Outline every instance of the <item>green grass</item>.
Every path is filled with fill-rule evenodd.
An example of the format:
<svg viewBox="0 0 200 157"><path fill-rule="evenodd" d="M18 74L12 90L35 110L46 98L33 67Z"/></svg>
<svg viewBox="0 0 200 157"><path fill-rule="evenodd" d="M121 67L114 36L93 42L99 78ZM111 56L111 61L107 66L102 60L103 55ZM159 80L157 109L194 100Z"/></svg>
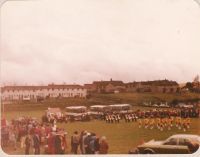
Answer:
<svg viewBox="0 0 200 157"><path fill-rule="evenodd" d="M140 106L141 102L146 102L153 101L151 102L165 101L170 102L174 100L185 101L191 100L200 99L200 94L190 93L179 94L147 93L120 93L118 94L94 94L88 99L73 98L57 99L52 99L46 100L42 103L28 103L16 104L4 105L5 116L8 120L15 119L21 116L28 116L35 117L40 120L45 110L49 107L59 107L63 110L66 106L73 105L84 105L88 106L96 104L102 104L127 103L133 105L133 111L138 109L145 110L150 108ZM146 141L153 139L158 140L163 140L174 134L182 133L184 132L176 129L172 129L171 131L165 131L153 130L139 129L137 123L126 123L123 121L118 124L108 124L103 121L93 121L89 122L79 122L63 124L59 124L58 126L66 129L68 133L68 145L70 145L70 137L75 130L81 131L83 130L87 130L91 132L95 132L97 135L101 136L105 135L107 138L110 146L109 151L110 154L125 154L132 148L138 145L142 139ZM200 119L192 119L192 124L190 129L186 133L196 134L200 135L200 130L199 126L200 122ZM10 154L24 154L24 150L20 149L15 151L8 149L5 151ZM70 149L68 147L68 152Z"/></svg>
<svg viewBox="0 0 200 157"><path fill-rule="evenodd" d="M189 101L200 100L200 94L194 93L181 93L183 94L177 93L172 94L162 93L119 93L117 94L92 94L90 98L86 99L82 98L72 98L52 99L48 99L41 103L33 102L16 103L7 105L5 105L5 111L13 111L11 110L17 111L21 111L29 109L35 109L35 110L39 109L43 110L47 108L48 107L59 107L63 109L67 106L76 105L82 105L89 106L97 104L107 105L109 104L124 103L128 103L134 106L140 105L144 102L156 102L165 101L169 103L175 100L182 101Z"/></svg>
<svg viewBox="0 0 200 157"><path fill-rule="evenodd" d="M109 153L112 154L125 154L132 148L138 145L141 141L141 140L148 141L152 139L159 140L163 140L174 134L183 133L187 133L196 134L200 135L200 130L199 126L200 122L200 119L192 119L192 123L191 127L188 131L184 132L179 130L175 128L169 131L164 131L162 132L156 129L152 130L142 128L138 129L138 125L136 122L130 123L125 123L123 119L119 124L109 124L103 121L99 121L95 120L88 122L80 122L66 123L68 124L63 123L59 123L57 127L65 128L65 129L68 133L68 145L70 145L70 141L69 140L74 131L76 130L80 132L83 130L88 130L86 131L94 132L99 136L103 136L103 135L107 137L109 145ZM6 112L5 116L6 116L7 119L16 118L23 115L28 116L32 116L37 118L40 120L41 117L43 113L43 111L32 111L28 110L30 111L24 111L18 112L14 111ZM6 152L10 154L23 154L25 150L19 149L15 152L7 148ZM68 148L69 152L70 148Z"/></svg>

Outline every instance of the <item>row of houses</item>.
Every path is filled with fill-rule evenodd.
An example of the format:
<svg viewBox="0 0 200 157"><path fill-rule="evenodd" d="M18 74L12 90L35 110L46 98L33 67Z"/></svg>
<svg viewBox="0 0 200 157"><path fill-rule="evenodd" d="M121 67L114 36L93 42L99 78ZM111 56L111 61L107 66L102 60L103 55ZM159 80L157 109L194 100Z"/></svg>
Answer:
<svg viewBox="0 0 200 157"><path fill-rule="evenodd" d="M137 82L133 82L125 83L121 81L116 81L111 79L110 81L95 81L91 84L85 84L85 88L89 91L88 92L107 93L127 92L145 92L164 93L174 93L179 91L179 85L178 83L174 81L164 80L146 81Z"/></svg>
<svg viewBox="0 0 200 157"><path fill-rule="evenodd" d="M2 101L29 100L33 100L43 98L49 98L68 97L76 97L85 98L87 95L87 89L80 85L60 85L50 84L46 86L5 86L1 88L1 99Z"/></svg>
<svg viewBox="0 0 200 157"><path fill-rule="evenodd" d="M50 84L46 86L5 86L1 88L1 100L3 101L28 100L33 100L41 98L50 98L69 97L73 97L86 98L88 93L109 93L130 92L138 92L145 93L143 92L165 93L175 93L179 91L179 87L178 83L174 81L164 80L149 81L133 82L125 83L122 81L112 80L112 79L108 81L95 81L91 84L85 84L84 86L78 85L67 85L63 84L59 85L54 84Z"/></svg>

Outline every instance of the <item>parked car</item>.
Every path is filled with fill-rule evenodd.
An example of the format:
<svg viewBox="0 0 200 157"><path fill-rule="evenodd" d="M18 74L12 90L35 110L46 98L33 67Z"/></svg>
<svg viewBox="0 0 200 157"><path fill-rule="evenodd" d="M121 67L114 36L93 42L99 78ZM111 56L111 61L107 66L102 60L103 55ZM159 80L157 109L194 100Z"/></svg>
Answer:
<svg viewBox="0 0 200 157"><path fill-rule="evenodd" d="M183 134L178 134L176 135L170 136L169 138L163 141L158 141L152 140L138 146L134 149L134 153L132 150L132 153L145 154L191 154L197 151L199 147L200 143L200 137L199 135Z"/></svg>

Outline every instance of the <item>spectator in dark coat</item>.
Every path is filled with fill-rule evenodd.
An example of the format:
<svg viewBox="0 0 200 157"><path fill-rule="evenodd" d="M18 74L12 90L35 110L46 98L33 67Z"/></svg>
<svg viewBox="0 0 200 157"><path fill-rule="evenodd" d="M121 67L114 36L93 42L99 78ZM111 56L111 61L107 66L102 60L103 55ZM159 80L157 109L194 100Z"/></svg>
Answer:
<svg viewBox="0 0 200 157"><path fill-rule="evenodd" d="M62 154L62 149L61 146L62 148L61 144L62 140L60 136L61 135L56 135L55 140L55 154Z"/></svg>
<svg viewBox="0 0 200 157"><path fill-rule="evenodd" d="M28 134L25 139L25 154L28 155L30 151L31 142L31 138L29 134Z"/></svg>
<svg viewBox="0 0 200 157"><path fill-rule="evenodd" d="M83 141L84 131L82 131L80 135L79 144L80 142L80 148L81 154L84 154L83 145Z"/></svg>
<svg viewBox="0 0 200 157"><path fill-rule="evenodd" d="M89 133L87 133L87 138L86 136L84 141L85 149L85 154L90 154L90 146L89 148L91 139L91 134Z"/></svg>
<svg viewBox="0 0 200 157"><path fill-rule="evenodd" d="M100 145L99 142L99 137L97 137L94 143L95 154L99 154Z"/></svg>
<svg viewBox="0 0 200 157"><path fill-rule="evenodd" d="M35 150L34 154L40 154L40 138L38 134L36 132L33 136L33 146Z"/></svg>
<svg viewBox="0 0 200 157"><path fill-rule="evenodd" d="M72 142L71 140L72 148L72 153L77 154L78 152L79 138L78 132L76 131L75 130L73 137L72 135L72 140L71 138Z"/></svg>

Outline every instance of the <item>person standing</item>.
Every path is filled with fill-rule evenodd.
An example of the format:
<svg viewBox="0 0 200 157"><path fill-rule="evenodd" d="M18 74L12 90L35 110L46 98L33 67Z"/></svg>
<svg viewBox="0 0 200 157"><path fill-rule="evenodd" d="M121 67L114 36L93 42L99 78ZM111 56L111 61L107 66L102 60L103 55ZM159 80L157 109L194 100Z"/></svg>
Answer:
<svg viewBox="0 0 200 157"><path fill-rule="evenodd" d="M15 151L17 148L17 141L16 136L14 132L15 131L11 131L9 135L9 139L12 144L12 145L14 148Z"/></svg>
<svg viewBox="0 0 200 157"><path fill-rule="evenodd" d="M99 154L100 145L99 142L99 137L96 137L96 139L94 143L95 154Z"/></svg>
<svg viewBox="0 0 200 157"><path fill-rule="evenodd" d="M31 141L31 139L30 134L28 134L25 139L25 154L28 155L30 151Z"/></svg>
<svg viewBox="0 0 200 157"><path fill-rule="evenodd" d="M82 154L86 154L85 145L85 140L87 136L87 131L84 131L82 138Z"/></svg>
<svg viewBox="0 0 200 157"><path fill-rule="evenodd" d="M50 154L54 154L55 152L55 135L54 134L50 132L47 138L48 148L48 153Z"/></svg>
<svg viewBox="0 0 200 157"><path fill-rule="evenodd" d="M74 154L77 154L78 152L79 138L78 132L76 131L75 131L73 136L72 137L72 148L73 146L72 150Z"/></svg>
<svg viewBox="0 0 200 157"><path fill-rule="evenodd" d="M55 138L55 154L62 154L62 150L61 145L62 139L61 135L57 134Z"/></svg>
<svg viewBox="0 0 200 157"><path fill-rule="evenodd" d="M85 136L83 143L84 141L84 145L85 149L83 150L85 150L85 154L90 154L90 150L89 146L91 137L91 134L89 132L86 134L86 138Z"/></svg>
<svg viewBox="0 0 200 157"><path fill-rule="evenodd" d="M82 131L80 135L79 144L80 142L80 148L81 154L84 154L83 149L83 141L84 131Z"/></svg>
<svg viewBox="0 0 200 157"><path fill-rule="evenodd" d="M65 154L66 152L67 146L67 142L66 137L67 133L63 133L61 143L62 154Z"/></svg>
<svg viewBox="0 0 200 157"><path fill-rule="evenodd" d="M104 136L102 137L101 138L101 139L99 147L99 154L107 154L108 152L109 147L107 141L106 142L106 137Z"/></svg>
<svg viewBox="0 0 200 157"><path fill-rule="evenodd" d="M40 138L38 134L36 132L33 136L33 142L34 152L35 150L34 154L40 154Z"/></svg>
<svg viewBox="0 0 200 157"><path fill-rule="evenodd" d="M93 133L92 132L89 145L90 153L91 154L95 154L95 147L96 135L97 134Z"/></svg>

